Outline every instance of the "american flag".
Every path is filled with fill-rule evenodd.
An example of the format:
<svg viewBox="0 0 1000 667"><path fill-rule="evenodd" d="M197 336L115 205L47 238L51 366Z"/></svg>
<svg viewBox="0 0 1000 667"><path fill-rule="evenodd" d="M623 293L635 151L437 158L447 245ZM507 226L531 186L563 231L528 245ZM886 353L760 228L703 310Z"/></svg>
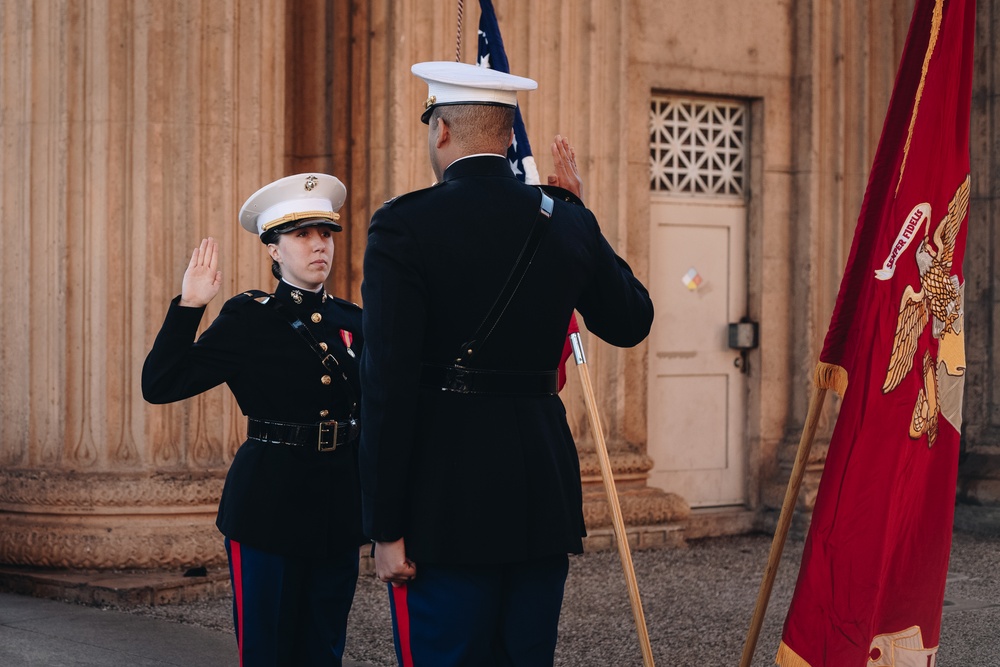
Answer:
<svg viewBox="0 0 1000 667"><path fill-rule="evenodd" d="M505 52L495 12L491 0L480 0L481 14L478 32L478 50L477 65L510 74L510 68ZM531 150L519 107L516 111L514 126L514 142L508 150L507 157L513 172L518 179L529 184L536 185L541 183Z"/></svg>

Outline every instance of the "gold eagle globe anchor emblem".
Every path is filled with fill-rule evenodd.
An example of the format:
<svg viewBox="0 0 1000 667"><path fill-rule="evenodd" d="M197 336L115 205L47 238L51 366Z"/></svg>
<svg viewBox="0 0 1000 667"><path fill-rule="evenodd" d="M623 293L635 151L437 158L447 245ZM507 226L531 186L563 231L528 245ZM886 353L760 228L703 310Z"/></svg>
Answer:
<svg viewBox="0 0 1000 667"><path fill-rule="evenodd" d="M952 272L956 241L961 225L968 213L970 179L967 175L950 202L947 215L938 225L931 240L928 220L925 226L925 236L914 253L920 277L920 291L907 284L902 297L893 342L893 348L882 390L885 395L895 389L912 369L920 335L931 320L933 337L939 340L936 360L929 350L925 351L922 362L923 385L918 394L909 427L909 436L915 440L926 434L928 438L928 447L932 447L937 437L939 416L943 413L958 427L961 417L961 380L957 381L958 391L954 389L956 383L950 379L964 377L965 365L963 319L963 286Z"/></svg>

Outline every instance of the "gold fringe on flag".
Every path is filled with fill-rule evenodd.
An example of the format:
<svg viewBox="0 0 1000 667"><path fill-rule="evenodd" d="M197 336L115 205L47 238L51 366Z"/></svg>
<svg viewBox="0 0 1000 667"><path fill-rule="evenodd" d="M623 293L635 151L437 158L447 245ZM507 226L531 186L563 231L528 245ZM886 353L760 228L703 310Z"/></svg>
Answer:
<svg viewBox="0 0 1000 667"><path fill-rule="evenodd" d="M842 399L848 385L848 375L846 369L838 365L823 362L819 362L817 365L814 378L815 386L821 389L833 389Z"/></svg>
<svg viewBox="0 0 1000 667"><path fill-rule="evenodd" d="M783 642L780 642L778 653L775 658L775 663L781 667L812 667Z"/></svg>

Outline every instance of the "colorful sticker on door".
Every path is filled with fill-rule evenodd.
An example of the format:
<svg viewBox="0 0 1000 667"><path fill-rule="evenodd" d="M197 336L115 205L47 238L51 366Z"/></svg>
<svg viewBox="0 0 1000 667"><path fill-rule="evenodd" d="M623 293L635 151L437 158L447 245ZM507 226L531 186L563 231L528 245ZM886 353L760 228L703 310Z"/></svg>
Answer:
<svg viewBox="0 0 1000 667"><path fill-rule="evenodd" d="M684 275L681 280L688 290L693 291L697 290L700 285L702 284L703 280L697 270L692 266Z"/></svg>

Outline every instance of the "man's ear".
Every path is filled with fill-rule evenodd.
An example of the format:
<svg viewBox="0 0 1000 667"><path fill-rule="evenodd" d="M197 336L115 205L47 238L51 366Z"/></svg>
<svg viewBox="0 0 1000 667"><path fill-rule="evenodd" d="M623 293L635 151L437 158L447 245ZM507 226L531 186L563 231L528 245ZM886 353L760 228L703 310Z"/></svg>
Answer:
<svg viewBox="0 0 1000 667"><path fill-rule="evenodd" d="M512 128L510 132L510 135L507 148L508 147L509 148L513 145L515 137L515 134L513 128Z"/></svg>
<svg viewBox="0 0 1000 667"><path fill-rule="evenodd" d="M450 141L450 129L446 121L439 117L437 120L438 131L435 144L436 148L440 149L441 148Z"/></svg>

